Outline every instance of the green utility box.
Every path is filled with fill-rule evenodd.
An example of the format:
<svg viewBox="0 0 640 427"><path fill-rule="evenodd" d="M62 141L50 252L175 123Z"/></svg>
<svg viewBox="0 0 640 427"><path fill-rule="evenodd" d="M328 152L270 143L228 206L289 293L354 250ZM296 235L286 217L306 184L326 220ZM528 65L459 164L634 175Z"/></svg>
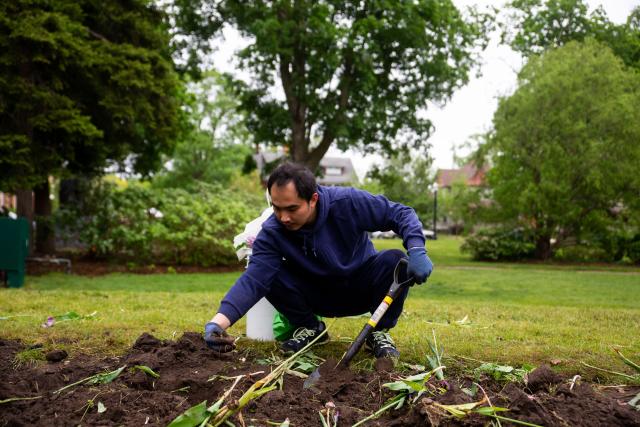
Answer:
<svg viewBox="0 0 640 427"><path fill-rule="evenodd" d="M20 287L24 285L25 269L25 262L29 252L29 227L28 220L24 218L13 219L9 218L0 218L0 270L4 271L6 280L9 287Z"/></svg>

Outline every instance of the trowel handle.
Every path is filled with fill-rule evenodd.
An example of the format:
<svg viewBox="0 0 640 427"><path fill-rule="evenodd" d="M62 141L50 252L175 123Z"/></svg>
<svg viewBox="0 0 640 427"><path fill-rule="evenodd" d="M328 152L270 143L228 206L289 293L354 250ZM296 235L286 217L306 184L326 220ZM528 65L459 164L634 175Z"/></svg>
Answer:
<svg viewBox="0 0 640 427"><path fill-rule="evenodd" d="M347 366L355 355L361 348L370 332L372 331L383 316L401 289L405 286L412 285L414 281L412 277L403 282L399 282L400 265L409 263L405 258L401 258L394 269L394 280L387 294L383 300L379 305L347 351L347 352L340 361L339 364L343 366Z"/></svg>

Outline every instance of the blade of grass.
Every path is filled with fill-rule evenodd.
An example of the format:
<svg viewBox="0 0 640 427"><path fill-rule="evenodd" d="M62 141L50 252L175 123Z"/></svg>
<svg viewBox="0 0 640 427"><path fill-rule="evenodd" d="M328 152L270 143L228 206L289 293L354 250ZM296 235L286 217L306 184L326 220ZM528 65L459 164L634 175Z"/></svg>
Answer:
<svg viewBox="0 0 640 427"><path fill-rule="evenodd" d="M621 376L630 380L637 381L639 380L639 378L622 373L614 371L608 370L590 365L584 362L580 362L584 365L590 368L600 371L604 372Z"/></svg>
<svg viewBox="0 0 640 427"><path fill-rule="evenodd" d="M352 427L357 427L363 424L368 421L376 418L386 411L395 406L403 403L407 396L401 394L393 398L384 405L377 411L365 418L352 425Z"/></svg>
<svg viewBox="0 0 640 427"><path fill-rule="evenodd" d="M613 350L623 359L624 363L631 367L639 373L640 373L640 366L635 363L623 355L619 349L613 346Z"/></svg>
<svg viewBox="0 0 640 427"><path fill-rule="evenodd" d="M44 396L36 396L34 397L15 397L2 400L0 400L0 404L10 403L10 402L26 400L33 400L42 398Z"/></svg>
<svg viewBox="0 0 640 427"><path fill-rule="evenodd" d="M493 415L489 414L486 415L493 418L494 418L498 420L501 420L516 424L522 425L530 427L543 427L543 426L514 419L494 414Z"/></svg>
<svg viewBox="0 0 640 427"><path fill-rule="evenodd" d="M432 328L433 342L427 339L428 344L432 355L427 355L427 360L432 369L436 369L437 368L443 366L442 361L442 357L444 353L444 349L442 347L438 347L435 331ZM440 380L444 380L444 377L442 369L436 372L436 377Z"/></svg>

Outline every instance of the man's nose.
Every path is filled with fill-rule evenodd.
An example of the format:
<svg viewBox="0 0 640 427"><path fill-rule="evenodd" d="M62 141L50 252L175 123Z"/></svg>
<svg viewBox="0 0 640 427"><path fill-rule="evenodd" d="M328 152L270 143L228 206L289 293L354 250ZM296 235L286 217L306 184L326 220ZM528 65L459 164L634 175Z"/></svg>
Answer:
<svg viewBox="0 0 640 427"><path fill-rule="evenodd" d="M282 213L284 214L281 214L280 221L284 223L289 222L290 218L290 216L286 214Z"/></svg>

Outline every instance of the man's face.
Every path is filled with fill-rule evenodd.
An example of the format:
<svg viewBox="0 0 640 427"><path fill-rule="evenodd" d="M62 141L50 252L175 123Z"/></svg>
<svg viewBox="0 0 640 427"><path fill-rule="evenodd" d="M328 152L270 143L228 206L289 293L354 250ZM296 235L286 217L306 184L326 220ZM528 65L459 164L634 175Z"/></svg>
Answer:
<svg viewBox="0 0 640 427"><path fill-rule="evenodd" d="M294 183L290 181L286 184L282 186L272 185L270 192L274 213L279 221L289 230L293 231L298 230L305 225L313 223L316 217L316 206L319 195L315 192L309 202L299 197Z"/></svg>

